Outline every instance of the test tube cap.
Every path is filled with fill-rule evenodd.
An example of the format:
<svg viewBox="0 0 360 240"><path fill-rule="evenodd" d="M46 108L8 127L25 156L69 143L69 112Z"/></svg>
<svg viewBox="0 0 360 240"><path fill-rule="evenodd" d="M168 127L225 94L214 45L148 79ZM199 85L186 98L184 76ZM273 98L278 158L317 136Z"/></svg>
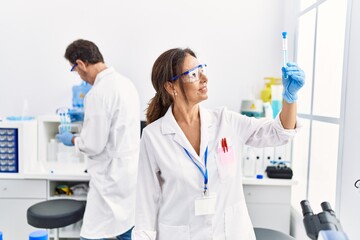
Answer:
<svg viewBox="0 0 360 240"><path fill-rule="evenodd" d="M48 234L46 230L36 230L38 231L31 232L29 236L29 240L48 240Z"/></svg>
<svg viewBox="0 0 360 240"><path fill-rule="evenodd" d="M264 178L262 174L257 174L256 177L258 179L263 179Z"/></svg>
<svg viewBox="0 0 360 240"><path fill-rule="evenodd" d="M282 37L285 39L287 36L287 32L282 32Z"/></svg>

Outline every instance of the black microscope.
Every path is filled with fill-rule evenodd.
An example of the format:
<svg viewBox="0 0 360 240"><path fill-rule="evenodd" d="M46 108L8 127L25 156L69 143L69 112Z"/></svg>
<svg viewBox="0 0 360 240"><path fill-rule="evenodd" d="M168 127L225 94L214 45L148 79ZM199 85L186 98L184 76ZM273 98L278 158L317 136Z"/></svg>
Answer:
<svg viewBox="0 0 360 240"><path fill-rule="evenodd" d="M311 208L308 200L304 200L300 202L304 218L303 221L307 235L310 239L315 240L348 240L348 238L342 229L340 222L336 217L335 212L331 208L330 204L327 202L322 202L321 207L323 211L317 214L314 214Z"/></svg>

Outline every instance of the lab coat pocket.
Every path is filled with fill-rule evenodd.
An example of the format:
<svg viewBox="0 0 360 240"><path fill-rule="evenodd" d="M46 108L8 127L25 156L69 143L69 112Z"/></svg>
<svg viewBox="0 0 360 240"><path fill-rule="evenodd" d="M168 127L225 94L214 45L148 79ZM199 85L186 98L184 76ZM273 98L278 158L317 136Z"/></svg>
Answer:
<svg viewBox="0 0 360 240"><path fill-rule="evenodd" d="M240 202L238 203L233 205L225 210L225 232L226 240L236 240L240 239L249 240L256 240L255 234L253 228L247 209L245 202Z"/></svg>
<svg viewBox="0 0 360 240"><path fill-rule="evenodd" d="M217 159L216 161L221 181L223 182L229 178L233 178L236 174L237 166L237 162L235 159L234 149L231 145L226 151L219 147L217 151Z"/></svg>
<svg viewBox="0 0 360 240"><path fill-rule="evenodd" d="M190 240L190 229L188 225L176 226L172 226L160 223L159 222L158 240Z"/></svg>

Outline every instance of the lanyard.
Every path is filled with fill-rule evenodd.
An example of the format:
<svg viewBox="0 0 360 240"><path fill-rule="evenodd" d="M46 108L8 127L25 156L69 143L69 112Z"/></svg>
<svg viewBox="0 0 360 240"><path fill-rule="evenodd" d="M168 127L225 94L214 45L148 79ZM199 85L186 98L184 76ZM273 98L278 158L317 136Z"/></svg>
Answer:
<svg viewBox="0 0 360 240"><path fill-rule="evenodd" d="M202 174L204 178L204 194L206 193L207 189L208 179L207 162L208 146L207 147L205 151L204 158L205 167L205 171L195 162L187 150L184 148L185 151L188 156L197 167L200 171Z"/></svg>

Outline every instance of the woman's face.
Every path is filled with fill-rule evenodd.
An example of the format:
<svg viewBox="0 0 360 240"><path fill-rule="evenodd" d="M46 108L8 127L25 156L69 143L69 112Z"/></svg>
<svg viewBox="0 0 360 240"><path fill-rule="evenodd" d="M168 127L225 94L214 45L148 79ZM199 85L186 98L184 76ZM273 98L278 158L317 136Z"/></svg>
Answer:
<svg viewBox="0 0 360 240"><path fill-rule="evenodd" d="M180 77L179 81L183 81L183 84L186 96L190 105L197 104L204 100L208 98L207 91L208 93L207 84L208 80L205 74L205 70L203 65L199 67L200 64L196 58L188 54L187 54L185 58L182 70L183 73L192 70L191 72ZM178 83L177 85L178 89L178 97L183 100L186 99L181 95L181 91Z"/></svg>

